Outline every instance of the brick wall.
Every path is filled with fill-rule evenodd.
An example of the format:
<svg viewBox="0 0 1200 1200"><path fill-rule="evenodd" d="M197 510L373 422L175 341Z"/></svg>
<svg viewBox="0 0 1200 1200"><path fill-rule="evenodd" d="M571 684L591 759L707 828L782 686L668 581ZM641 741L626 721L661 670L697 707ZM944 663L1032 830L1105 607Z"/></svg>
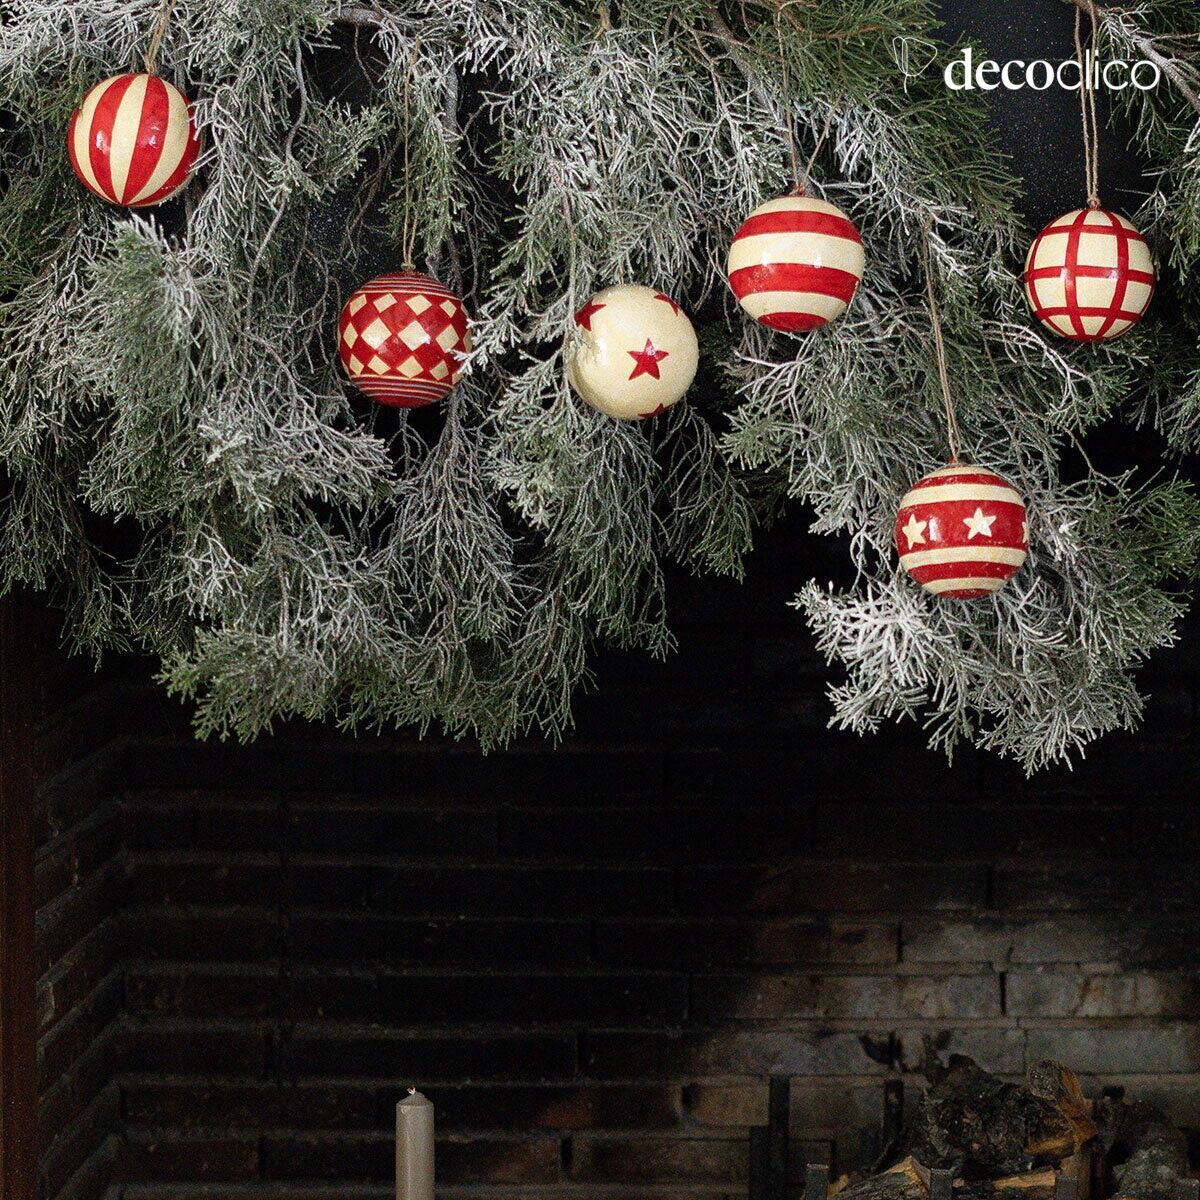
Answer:
<svg viewBox="0 0 1200 1200"><path fill-rule="evenodd" d="M34 755L38 785L35 799L37 938L38 1125L40 1146L39 1195L67 1200L89 1200L104 1193L119 1146L120 1110L118 1030L123 997L119 905L124 876L116 795L125 775L119 715L107 693L80 663L47 653L39 670Z"/></svg>
<svg viewBox="0 0 1200 1200"><path fill-rule="evenodd" d="M1200 636L1155 664L1148 730L1107 740L1080 769L1026 781L994 760L963 753L951 772L910 729L867 740L825 731L824 672L786 601L799 552L783 530L758 553L749 585L676 583L681 653L664 666L616 655L599 663L599 690L581 704L579 733L557 750L535 742L484 759L461 746L290 729L251 748L190 742L175 706L147 687L125 684L107 697L124 726L119 797L123 972L119 1084L122 1151L112 1186L128 1198L383 1195L389 1190L392 1106L408 1083L419 1083L439 1106L439 1168L445 1194L466 1197L715 1197L745 1194L748 1126L764 1122L769 1074L791 1076L794 1160L832 1157L849 1166L873 1154L885 1082L919 1063L924 1037L1014 1075L1037 1056L1058 1055L1086 1075L1089 1088L1122 1083L1200 1125L1200 877L1195 686ZM91 989L111 1017L103 967Z"/></svg>

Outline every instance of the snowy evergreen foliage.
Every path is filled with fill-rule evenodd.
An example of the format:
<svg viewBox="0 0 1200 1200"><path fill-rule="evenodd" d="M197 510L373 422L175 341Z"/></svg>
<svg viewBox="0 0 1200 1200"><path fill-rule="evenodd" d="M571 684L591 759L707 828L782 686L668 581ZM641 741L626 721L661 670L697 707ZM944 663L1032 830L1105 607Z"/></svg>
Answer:
<svg viewBox="0 0 1200 1200"><path fill-rule="evenodd" d="M1156 478L1105 477L1079 451L1079 437L1104 420L1153 421L1179 452L1194 449L1200 424L1200 42L1194 5L1173 0L1099 6L1100 53L1157 58L1168 78L1156 92L1126 94L1139 141L1158 174L1139 221L1169 269L1168 288L1140 329L1102 349L1048 340L1025 312L1018 275L1031 234L1012 211L1016 189L972 100L945 97L935 7L929 0L374 0L177 0L159 52L159 71L192 98L205 144L197 176L181 198L140 214L108 207L75 183L65 153L65 125L88 85L140 63L160 2L0 0L0 454L9 484L0 513L0 580L48 588L68 605L70 637L83 648L140 647L158 655L169 686L197 700L198 730L250 737L291 713L360 725L430 724L496 744L523 730L561 732L597 642L669 652L663 563L739 575L756 525L787 500L810 507L817 532L844 535L859 581L846 592L797 579L798 605L834 664L833 718L856 730L912 715L947 749L964 738L1039 768L1140 715L1134 668L1174 634L1200 551L1200 506L1170 468ZM966 458L1006 474L1029 503L1031 559L1006 590L975 604L938 603L899 572L890 531L899 497L947 453L921 262L929 246ZM867 275L847 318L812 336L775 335L745 320L723 288L728 240L747 212L794 183L787 122L803 162L816 148L811 188L849 211L864 233ZM406 201L416 233L416 263L465 295L476 338L465 383L441 408L414 417L376 411L341 375L332 331L344 297L358 282L401 264ZM703 375L687 403L646 424L619 424L580 405L564 383L563 346L573 314L593 291L623 279L670 292L702 323ZM1064 178L1065 210L1082 181Z"/></svg>

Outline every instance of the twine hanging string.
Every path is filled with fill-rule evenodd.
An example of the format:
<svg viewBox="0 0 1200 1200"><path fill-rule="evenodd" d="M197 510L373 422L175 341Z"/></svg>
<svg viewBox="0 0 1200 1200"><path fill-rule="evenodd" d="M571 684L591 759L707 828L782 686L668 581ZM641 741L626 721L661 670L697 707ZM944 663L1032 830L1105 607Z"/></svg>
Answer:
<svg viewBox="0 0 1200 1200"><path fill-rule="evenodd" d="M176 0L162 0L151 31L149 40L143 58L144 72L149 75L156 74L157 61L159 50L169 24Z"/></svg>
<svg viewBox="0 0 1200 1200"><path fill-rule="evenodd" d="M1080 73L1080 96L1084 149L1085 183L1088 207L1094 210L1101 207L1099 192L1099 129L1096 96L1093 75L1098 38L1098 20L1094 0L1087 0L1091 26L1091 51L1086 53L1083 45L1081 24L1082 14L1080 7L1076 6L1074 30L1075 46Z"/></svg>
<svg viewBox="0 0 1200 1200"><path fill-rule="evenodd" d="M790 82L787 57L782 32L782 20L784 11L793 4L803 2L803 0L784 0L776 11L775 26L781 73L781 122L786 139L794 184L793 194L802 196L807 193L812 169L829 136L834 116L841 101L841 92L829 107L822 130L804 167L800 166L793 119L789 108Z"/></svg>
<svg viewBox="0 0 1200 1200"><path fill-rule="evenodd" d="M939 310L936 299L933 278L931 240L933 221L932 217L925 223L923 263L934 344L935 359L944 406L947 429L947 439L950 455L949 462L951 466L960 464L961 432L958 424L950 388L947 363Z"/></svg>
<svg viewBox="0 0 1200 1200"><path fill-rule="evenodd" d="M807 171L802 178L792 118L789 106L790 86L788 63L782 32L782 18L786 3L777 8L775 19L775 27L781 71L781 122L783 126L787 144L792 175L796 192L802 194L807 176Z"/></svg>
<svg viewBox="0 0 1200 1200"><path fill-rule="evenodd" d="M409 167L410 121L410 96L412 79L421 43L419 35L414 40L405 75L402 103L403 145L402 172L403 176L402 247L404 269L410 272L414 270L415 222L412 217L412 192Z"/></svg>
<svg viewBox="0 0 1200 1200"><path fill-rule="evenodd" d="M797 184L797 193L802 195L806 193L808 187L812 169L820 152L825 144L830 133L834 116L841 101L840 93L829 107L823 127L804 169L803 174Z"/></svg>

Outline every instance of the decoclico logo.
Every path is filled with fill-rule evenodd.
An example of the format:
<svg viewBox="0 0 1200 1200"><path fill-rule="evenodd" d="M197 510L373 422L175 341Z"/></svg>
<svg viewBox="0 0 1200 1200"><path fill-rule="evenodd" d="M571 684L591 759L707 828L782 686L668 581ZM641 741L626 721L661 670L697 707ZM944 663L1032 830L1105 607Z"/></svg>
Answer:
<svg viewBox="0 0 1200 1200"><path fill-rule="evenodd" d="M944 72L945 85L954 91L1003 89L1013 91L1029 88L1036 91L1044 91L1055 85L1065 90L1079 91L1087 79L1092 90L1122 91L1131 86L1142 91L1154 90L1161 81L1161 68L1150 59L1133 62L1117 59L1102 62L1086 51L1084 67L1074 58L1063 61L1056 66L1047 60L1011 60L1002 64L989 58L975 63L972 47L966 47L960 56L950 61Z"/></svg>

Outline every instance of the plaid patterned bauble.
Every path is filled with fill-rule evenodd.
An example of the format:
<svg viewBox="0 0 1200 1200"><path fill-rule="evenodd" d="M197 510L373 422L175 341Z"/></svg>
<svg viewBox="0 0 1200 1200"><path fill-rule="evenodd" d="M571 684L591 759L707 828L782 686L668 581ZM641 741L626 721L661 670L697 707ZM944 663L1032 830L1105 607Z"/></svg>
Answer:
<svg viewBox="0 0 1200 1200"><path fill-rule="evenodd" d="M1047 225L1034 242L1028 254L1024 276L1025 293L1033 313L1045 327L1070 340L1093 342L1115 338L1133 327L1146 311L1155 290L1156 273L1148 243L1126 218L1102 208L1086 208L1070 212Z"/></svg>
<svg viewBox="0 0 1200 1200"><path fill-rule="evenodd" d="M427 406L448 394L459 378L462 357L469 351L471 343L467 316L461 299L428 275L409 271L380 276L358 289L343 307L338 326L338 354L353 382L374 401L387 406L406 408Z"/></svg>

